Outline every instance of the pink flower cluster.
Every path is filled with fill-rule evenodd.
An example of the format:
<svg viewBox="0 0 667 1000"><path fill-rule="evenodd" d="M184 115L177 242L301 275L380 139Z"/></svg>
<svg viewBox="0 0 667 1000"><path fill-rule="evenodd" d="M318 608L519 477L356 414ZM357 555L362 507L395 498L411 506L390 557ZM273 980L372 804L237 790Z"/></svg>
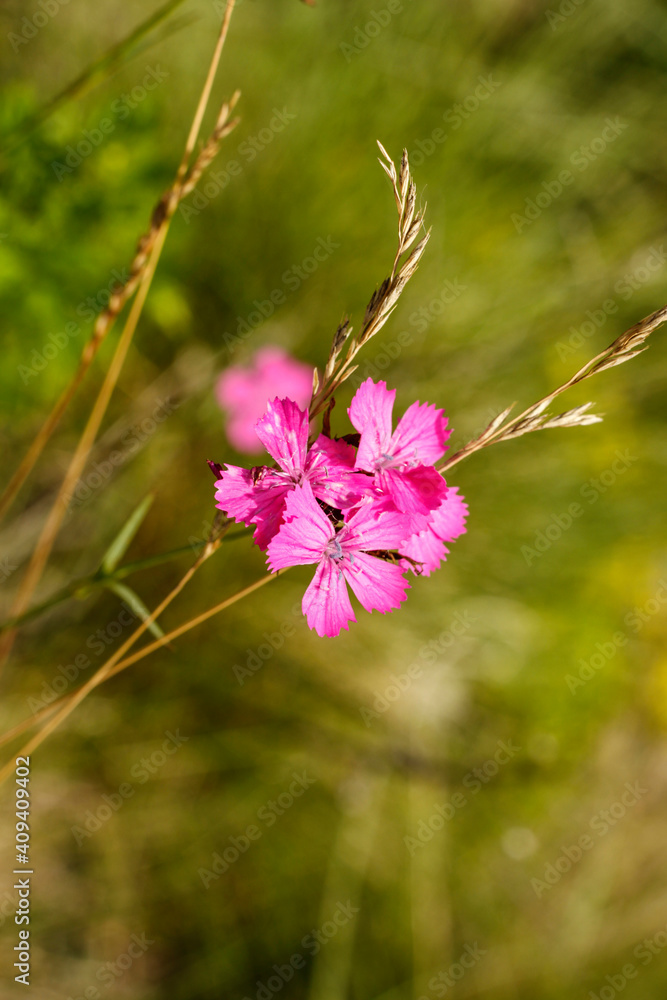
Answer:
<svg viewBox="0 0 667 1000"><path fill-rule="evenodd" d="M348 584L366 611L391 612L405 600L409 584L404 574L410 569L427 576L447 557L446 545L464 532L467 507L456 488L448 487L433 465L443 456L450 433L443 411L430 404L412 403L392 432L392 414L396 391L369 379L360 386L349 407L349 417L357 433L337 440L321 435L309 446L308 412L289 399L273 399L254 430L276 464L249 469L211 464L216 476L216 505L236 521L255 526L254 538L260 549L266 550L271 571L303 564L315 564L316 572L303 598L303 611L310 627L321 636L334 636L356 620L347 588Z"/></svg>

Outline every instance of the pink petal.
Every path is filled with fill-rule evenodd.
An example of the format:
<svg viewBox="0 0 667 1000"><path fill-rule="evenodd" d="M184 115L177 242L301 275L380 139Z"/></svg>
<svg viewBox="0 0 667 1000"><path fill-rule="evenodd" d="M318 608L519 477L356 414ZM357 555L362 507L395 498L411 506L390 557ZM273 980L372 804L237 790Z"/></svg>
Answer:
<svg viewBox="0 0 667 1000"><path fill-rule="evenodd" d="M373 479L364 473L353 471L356 454L355 449L344 441L335 441L320 435L308 453L305 469L307 478L311 485L315 495L335 508L346 509L357 503L373 489Z"/></svg>
<svg viewBox="0 0 667 1000"><path fill-rule="evenodd" d="M305 592L301 607L310 628L315 630L319 636L336 637L342 629L348 629L348 622L356 622L343 574L331 559L325 558L318 567L312 581Z"/></svg>
<svg viewBox="0 0 667 1000"><path fill-rule="evenodd" d="M221 373L216 384L216 396L219 404L222 408L231 410L246 403L248 395L252 393L252 376L248 370L236 366L232 366Z"/></svg>
<svg viewBox="0 0 667 1000"><path fill-rule="evenodd" d="M414 535L405 543L400 548L401 555L408 557L420 566L408 566L412 571L427 577L440 566L441 562L445 560L448 552L444 542L435 535L432 530L428 529Z"/></svg>
<svg viewBox="0 0 667 1000"><path fill-rule="evenodd" d="M320 455L332 467L353 470L355 466L356 452L354 447L342 439L333 439L320 434L312 445L308 455L309 460L313 460Z"/></svg>
<svg viewBox="0 0 667 1000"><path fill-rule="evenodd" d="M366 503L361 505L350 516L340 534L340 540L342 549L355 555L358 551L381 550L397 550L402 542L411 534L413 526L411 517L401 512L383 509L383 504Z"/></svg>
<svg viewBox="0 0 667 1000"><path fill-rule="evenodd" d="M447 487L441 475L431 466L419 466L401 471L394 469L382 469L376 475L382 489L389 493L399 510L415 514L427 514L439 506L446 495Z"/></svg>
<svg viewBox="0 0 667 1000"><path fill-rule="evenodd" d="M282 524L278 532L268 545L268 565L272 572L291 566L319 562L329 541L334 537L335 531L333 526L315 500L311 487L307 482L301 487L295 487L286 498Z"/></svg>
<svg viewBox="0 0 667 1000"><path fill-rule="evenodd" d="M459 495L457 487L449 487L446 498L440 506L432 512L426 529L414 535L400 547L400 553L422 565L422 575L429 576L432 571L438 568L449 552L444 542L450 542L466 531L465 520L468 510L463 498Z"/></svg>
<svg viewBox="0 0 667 1000"><path fill-rule="evenodd" d="M416 513L408 513L399 510L389 493L382 492L378 485L378 478L376 474L375 481L376 486L371 495L371 501L373 509L377 514L388 512L399 514L406 519L407 529L404 537L408 538L417 533L426 529L429 523L429 519L433 512L429 510L426 514ZM349 522L354 514L363 506L368 505L369 499L365 500L344 512L345 519Z"/></svg>
<svg viewBox="0 0 667 1000"><path fill-rule="evenodd" d="M356 462L357 468L373 471L387 452L392 433L392 412L397 390L388 390L385 382L374 383L369 377L359 388L352 400L348 412L352 424L361 435Z"/></svg>
<svg viewBox="0 0 667 1000"><path fill-rule="evenodd" d="M229 418L225 429L227 438L232 446L239 452L250 455L258 455L264 450L262 444L257 435L255 427L258 416L255 412L249 417L244 410Z"/></svg>
<svg viewBox="0 0 667 1000"><path fill-rule="evenodd" d="M407 462L433 466L442 456L446 448L446 443L452 431L447 428L447 420L442 409L438 409L432 404L421 404L417 401L409 407L399 421L388 448L389 452L397 462Z"/></svg>
<svg viewBox="0 0 667 1000"><path fill-rule="evenodd" d="M221 373L216 386L216 394L220 407L228 412L227 437L238 450L253 454L263 449L255 430L255 425L265 412L268 401L277 396L293 400L299 407L307 407L312 393L312 368L294 359L281 348L274 346L267 346L257 351L249 366L233 365Z"/></svg>
<svg viewBox="0 0 667 1000"><path fill-rule="evenodd" d="M341 471L336 475L328 476L318 473L308 476L316 496L335 508L346 510L359 503L373 491L372 477L366 475Z"/></svg>
<svg viewBox="0 0 667 1000"><path fill-rule="evenodd" d="M259 379L266 391L265 404L278 393L281 398L289 398L302 408L307 408L312 395L313 377L312 367L295 359L282 349L274 345L267 345L256 352L254 361Z"/></svg>
<svg viewBox="0 0 667 1000"><path fill-rule="evenodd" d="M253 536L255 543L262 551L266 550L268 545L280 529L282 522L285 498L291 490L288 486L281 489L266 493L265 502L262 508L253 519L251 523L256 524L256 529Z"/></svg>
<svg viewBox="0 0 667 1000"><path fill-rule="evenodd" d="M227 464L220 479L215 483L216 489L215 498L217 507L225 512L228 516L241 523L250 523L250 519L256 508L255 489L251 470Z"/></svg>
<svg viewBox="0 0 667 1000"><path fill-rule="evenodd" d="M304 468L306 457L308 434L308 412L299 408L291 399L276 399L268 404L264 415L255 426L257 435L271 456L284 471L297 477Z"/></svg>
<svg viewBox="0 0 667 1000"><path fill-rule="evenodd" d="M254 480L252 471L233 466L227 466L220 480L216 481L216 505L236 521L249 525L254 524L258 526L253 538L259 548L264 550L271 539L277 532L282 520L285 498L293 487L279 478L272 470L264 469L260 479Z"/></svg>
<svg viewBox="0 0 667 1000"><path fill-rule="evenodd" d="M452 541L467 531L465 521L468 514L468 507L463 498L458 491L458 487L448 487L447 495L443 503L432 514L430 526L435 535L445 541Z"/></svg>
<svg viewBox="0 0 667 1000"><path fill-rule="evenodd" d="M397 565L363 553L355 553L354 560L351 565L346 562L343 569L344 575L363 607L369 612L377 610L384 614L398 608L407 597L406 592L410 585L403 575L402 569Z"/></svg>

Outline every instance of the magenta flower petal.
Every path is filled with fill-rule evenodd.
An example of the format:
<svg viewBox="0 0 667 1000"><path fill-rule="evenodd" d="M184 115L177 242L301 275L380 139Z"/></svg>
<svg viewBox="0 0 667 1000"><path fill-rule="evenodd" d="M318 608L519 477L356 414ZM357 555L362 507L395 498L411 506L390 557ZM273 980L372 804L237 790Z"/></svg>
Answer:
<svg viewBox="0 0 667 1000"><path fill-rule="evenodd" d="M412 529L412 519L403 512L382 510L382 504L364 503L352 513L340 535L343 548L355 553L359 550L397 550L410 534Z"/></svg>
<svg viewBox="0 0 667 1000"><path fill-rule="evenodd" d="M435 535L445 541L452 541L467 531L465 522L468 515L468 507L463 498L458 491L458 487L448 487L446 499L433 513L430 522L430 526Z"/></svg>
<svg viewBox="0 0 667 1000"><path fill-rule="evenodd" d="M305 593L302 606L310 627L322 636L334 636L356 619L349 599L348 584L366 610L387 613L400 607L410 586L404 575L410 567L427 575L448 555L446 544L465 531L466 504L455 488L450 490L433 465L444 453L449 433L443 411L430 404L413 403L392 433L392 413L396 393L368 378L355 394L348 413L359 434L359 447L321 435L309 449L309 412L287 397L272 399L256 426L257 435L277 465L247 470L209 463L216 476L216 504L237 520L256 525L256 543L267 550L267 564L273 572L296 565L316 564L315 574Z"/></svg>
<svg viewBox="0 0 667 1000"><path fill-rule="evenodd" d="M215 495L216 506L225 512L228 516L241 523L250 523L250 519L256 509L255 489L251 470L227 464L220 479L215 482L216 491Z"/></svg>
<svg viewBox="0 0 667 1000"><path fill-rule="evenodd" d="M447 428L447 420L442 409L438 409L432 404L421 404L417 401L409 407L399 421L389 444L389 451L397 462L406 462L433 465L442 457L446 449L446 443L452 431Z"/></svg>
<svg viewBox="0 0 667 1000"><path fill-rule="evenodd" d="M392 413L397 390L388 390L385 382L374 383L370 377L359 388L352 400L348 412L352 424L361 435L356 462L357 467L373 472L387 452L392 434Z"/></svg>
<svg viewBox="0 0 667 1000"><path fill-rule="evenodd" d="M382 489L388 492L398 508L406 513L427 514L438 507L446 496L447 488L442 476L431 466L419 466L403 471L388 468L378 471L377 477Z"/></svg>
<svg viewBox="0 0 667 1000"><path fill-rule="evenodd" d="M234 414L228 418L225 430L227 438L236 450L244 454L251 455L259 454L263 449L255 430L255 420L251 423L245 416Z"/></svg>
<svg viewBox="0 0 667 1000"><path fill-rule="evenodd" d="M316 502L310 485L306 482L302 487L297 487L290 491L285 500L283 524L268 546L268 565L272 572L289 566L319 562L328 544L334 537L334 527Z"/></svg>
<svg viewBox="0 0 667 1000"><path fill-rule="evenodd" d="M258 492L256 512L251 522L257 526L253 537L258 547L264 551L281 526L282 522L285 500L290 491L290 486L281 485L273 488L266 487Z"/></svg>
<svg viewBox="0 0 667 1000"><path fill-rule="evenodd" d="M268 403L265 414L257 423L255 427L257 435L271 456L283 470L293 476L298 476L305 466L308 436L308 411L300 409L291 399L276 399Z"/></svg>
<svg viewBox="0 0 667 1000"><path fill-rule="evenodd" d="M352 564L344 564L343 573L356 596L366 611L370 612L377 610L384 614L397 609L407 596L406 591L411 586L403 575L403 570L397 565L362 552L356 552Z"/></svg>
<svg viewBox="0 0 667 1000"><path fill-rule="evenodd" d="M465 522L468 511L468 507L458 492L458 487L449 487L444 501L430 516L427 527L414 535L400 547L400 553L422 565L422 575L429 576L446 558L449 551L444 543L453 541L466 531Z"/></svg>
<svg viewBox="0 0 667 1000"><path fill-rule="evenodd" d="M316 496L332 506L342 509L349 508L373 491L373 479L364 473L354 471L355 449L344 441L337 441L320 435L308 453L305 465L305 474Z"/></svg>
<svg viewBox="0 0 667 1000"><path fill-rule="evenodd" d="M244 405L252 389L250 372L237 366L230 366L221 373L216 383L215 392L219 406L223 409L231 409L238 408Z"/></svg>
<svg viewBox="0 0 667 1000"><path fill-rule="evenodd" d="M261 445L255 430L255 424L265 411L267 402L277 396L291 399L301 407L307 407L312 393L312 368L294 359L281 348L274 346L266 346L257 351L249 366L234 365L223 371L218 380L216 391L218 403L228 414L227 435L230 441L238 450L252 454L261 451Z"/></svg>
<svg viewBox="0 0 667 1000"><path fill-rule="evenodd" d="M399 421L393 436L391 429L395 391L388 391L385 382L374 383L369 379L360 386L351 403L349 410L350 419L360 434L356 465L368 471L394 469L402 472L420 466L432 466L444 453L450 432L443 411L432 404L414 402ZM402 509L411 510L413 506L408 500ZM433 509L437 504L432 504L426 509Z"/></svg>
<svg viewBox="0 0 667 1000"><path fill-rule="evenodd" d="M414 535L405 543L401 546L400 553L421 567L421 575L428 577L433 571L437 569L446 558L448 551L443 541L430 530L426 530Z"/></svg>
<svg viewBox="0 0 667 1000"><path fill-rule="evenodd" d="M297 360L279 346L269 344L258 349L253 359L257 375L260 382L271 386L265 402L272 398L276 392L293 400L302 408L307 406L312 396L313 376L312 366Z"/></svg>
<svg viewBox="0 0 667 1000"><path fill-rule="evenodd" d="M335 637L344 629L349 629L349 622L357 622L350 600L344 576L334 561L326 559L320 563L313 578L304 595L302 609L310 628L315 630L320 637Z"/></svg>
<svg viewBox="0 0 667 1000"><path fill-rule="evenodd" d="M353 446L343 440L330 438L321 433L313 444L309 455L321 454L329 466L338 469L346 469L350 471L355 469L356 452Z"/></svg>
<svg viewBox="0 0 667 1000"><path fill-rule="evenodd" d="M227 465L216 485L216 506L236 521L248 525L258 525L254 536L256 544L263 550L280 526L285 498L291 487L270 470L265 470L263 475L255 481L253 471Z"/></svg>

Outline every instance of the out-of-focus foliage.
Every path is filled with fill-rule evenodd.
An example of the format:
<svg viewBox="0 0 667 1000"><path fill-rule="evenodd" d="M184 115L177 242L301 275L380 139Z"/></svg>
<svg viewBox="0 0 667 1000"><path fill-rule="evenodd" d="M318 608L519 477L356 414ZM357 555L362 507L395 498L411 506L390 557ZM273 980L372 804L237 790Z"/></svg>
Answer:
<svg viewBox="0 0 667 1000"><path fill-rule="evenodd" d="M309 634L297 610L309 570L296 570L101 688L33 758L33 996L43 998L92 995L178 1000L284 995L322 1000L453 996L556 1000L623 989L627 1000L665 996L667 715L665 496L667 355L660 331L648 352L572 394L570 406L594 398L607 419L593 428L536 434L476 456L452 471L470 506L469 528L439 574L416 582L403 611L367 617L336 641ZM376 137L397 157L407 145L434 233L422 266L381 337L368 348L361 370L396 386L401 408L417 398L446 406L459 445L512 400L528 405L666 298L667 134L662 126L667 42L666 11L652 0L418 2L244 0L238 3L216 93L220 99L240 86L242 125L226 141L202 190L175 219L149 301L94 456L75 496L39 596L93 571L130 514L150 490L158 495L127 556L136 559L202 538L215 511L207 458L234 461L211 390L218 370L266 343L280 343L304 360L321 364L342 314L356 321L393 260L396 221L389 187L376 161ZM123 272L159 195L173 177L220 20L220 2L184 3L181 30L141 49L97 89L62 108L0 162L0 304L5 332L1 383L5 480L66 382L115 274ZM24 44L11 41L40 8L9 0L0 12L0 133L5 137L158 5L71 0ZM91 674L128 631L118 597L108 594L62 605L24 629L3 679L3 719L7 726ZM2 530L2 601L6 611L118 336L115 331ZM263 559L247 538L225 543L160 623L174 626L262 575ZM147 606L154 607L188 566L188 558L129 580ZM3 954L13 947L12 826L3 831ZM124 970L115 964L134 934L153 943ZM333 429L345 433L349 391L334 410ZM255 326L273 290L287 300ZM169 733L187 738L170 756L160 750ZM293 773L317 780L294 799ZM311 274L309 257L324 243L328 253ZM253 332L229 350L241 319Z"/></svg>

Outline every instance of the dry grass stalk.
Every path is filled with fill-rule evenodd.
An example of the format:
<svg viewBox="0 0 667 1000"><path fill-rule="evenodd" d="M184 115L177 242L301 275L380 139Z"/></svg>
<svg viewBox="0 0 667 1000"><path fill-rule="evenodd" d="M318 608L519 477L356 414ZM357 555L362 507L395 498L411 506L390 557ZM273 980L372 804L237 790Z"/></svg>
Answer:
<svg viewBox="0 0 667 1000"><path fill-rule="evenodd" d="M113 676L201 624L282 574L267 574L251 585L192 619L125 659L123 656L182 590L198 569L216 550L229 524L225 521L215 529L206 547L176 587L150 616L84 686L70 695L64 696L57 702L9 730L0 737L1 746L41 722L45 722L38 733L18 752L22 755L30 754L64 721L92 690ZM442 472L469 455L491 444L512 439L535 430L559 427L583 426L600 421L600 417L588 412L592 403L586 403L553 417L547 411L551 402L569 388L593 375L625 362L640 352L650 333L667 320L667 305L626 331L605 350L585 364L572 378L508 423L506 421L513 407L509 407L497 416L481 434L440 466ZM14 758L0 772L0 783L13 772Z"/></svg>
<svg viewBox="0 0 667 1000"><path fill-rule="evenodd" d="M582 426L600 422L603 416L588 412L594 404L589 402L556 415L549 414L548 407L556 398L567 390L593 376L628 361L647 349L643 346L650 334L667 320L667 306L664 306L636 324L621 335L603 351L590 360L567 381L507 423L513 404L496 417L479 435L439 465L438 471L443 472L474 453L492 444L500 443L537 430Z"/></svg>
<svg viewBox="0 0 667 1000"><path fill-rule="evenodd" d="M403 151L399 171L380 142L377 143L383 156L378 160L391 182L398 213L398 246L391 273L374 292L366 309L361 331L357 337L351 339L344 359L340 361L342 350L353 331L348 319L344 319L334 335L330 353L321 379L316 368L314 374L314 386L310 414L312 419L330 406L333 395L343 382L357 369L353 362L358 353L379 331L391 316L406 285L415 272L430 237L430 229L401 265L400 260L412 247L423 227L425 208L416 210L416 186L411 176L407 151Z"/></svg>
<svg viewBox="0 0 667 1000"><path fill-rule="evenodd" d="M107 307L98 318L91 339L85 347L77 373L38 435L26 459L17 474L8 488L9 503L29 472L92 361L113 322L133 293L138 290L102 386L38 541L10 612L10 617L18 617L25 611L40 580L67 509L67 500L76 486L96 437L132 341L168 231L173 216L182 198L191 191L216 154L221 140L236 126L238 119L230 120L230 115L240 95L237 91L230 101L223 104L212 134L192 164L191 160L227 34L235 0L229 0L216 46L174 183L162 197L153 212L150 229L139 242L129 279L125 286L113 294ZM0 661L10 653L16 631L7 632L0 643Z"/></svg>
<svg viewBox="0 0 667 1000"><path fill-rule="evenodd" d="M30 752L40 745L47 736L64 721L92 690L109 678L114 668L126 653L148 629L181 592L197 571L217 550L231 522L221 517L214 525L206 545L193 564L173 589L158 606L83 686L66 699L61 699L64 703L61 707L44 725L40 731L30 742ZM169 643L171 639L188 630L182 626L172 633L163 636L144 650L131 661L135 662L153 650ZM0 784L11 772L12 760L0 772ZM239 599L238 594L229 600ZM195 622L203 619L200 615Z"/></svg>
<svg viewBox="0 0 667 1000"><path fill-rule="evenodd" d="M335 391L357 368L352 363L358 352L382 327L393 311L403 289L416 269L429 237L429 231L401 264L401 259L412 247L423 225L423 210L416 211L416 191L405 150L398 172L383 146L379 145L384 157L379 161L390 179L398 211L398 246L391 274L374 293L367 307L360 335L350 342L345 359L340 361L342 350L352 331L346 318L337 329L321 382L316 369L314 375L314 398L311 407L311 418L324 411L324 426L327 430ZM666 305L624 333L605 350L588 362L566 382L512 420L508 419L514 404L497 416L483 432L438 467L441 473L481 448L540 429L581 426L599 422L601 417L590 412L591 402L555 415L548 412L549 405L563 392L590 377L635 357L652 331L667 320ZM128 657L123 656L182 590L199 568L217 549L230 522L219 521L200 556L174 589L90 680L79 689L14 727L0 737L0 745L7 743L33 726L43 723L42 729L18 752L28 755L47 738L95 688L111 677L204 622L282 574L267 574L251 585L197 616ZM217 142L235 126L228 118L238 98L237 94L222 108L214 132L190 170L182 164L172 192L177 200L192 189L217 150ZM162 199L163 213L159 225L169 217L172 201ZM0 783L13 771L13 758L0 772ZM142 286L134 304L139 313L146 294ZM167 233L158 229L153 255ZM108 378L112 387L118 374L115 368ZM147 274L156 264L152 256L147 261ZM198 109L199 125L203 113L201 101ZM231 13L234 0L229 0L227 14ZM191 129L188 145L195 140ZM210 72L207 85L213 80Z"/></svg>
<svg viewBox="0 0 667 1000"><path fill-rule="evenodd" d="M177 595L204 561L201 557L151 616L96 673L89 681L71 695L64 696L38 714L14 727L0 738L0 745L6 743L49 716L39 732L18 751L18 755L29 755L44 742L49 735L65 721L78 705L97 687L113 676L206 621L272 581L284 572L263 575L259 580L178 627L129 657L121 659L122 655L139 637ZM16 754L0 771L0 785L14 773Z"/></svg>
<svg viewBox="0 0 667 1000"><path fill-rule="evenodd" d="M34 466L86 374L109 331L125 306L145 278L151 254L164 229L168 227L180 201L190 193L217 152L217 145L238 123L238 118L230 122L229 117L240 95L237 90L228 104L223 104L214 130L192 167L188 170L226 36L235 0L229 0L215 52L174 183L159 200L152 214L149 229L140 239L125 284L115 286L107 305L97 318L89 341L85 345L76 371L34 439L23 460L0 498L0 520L3 518Z"/></svg>

